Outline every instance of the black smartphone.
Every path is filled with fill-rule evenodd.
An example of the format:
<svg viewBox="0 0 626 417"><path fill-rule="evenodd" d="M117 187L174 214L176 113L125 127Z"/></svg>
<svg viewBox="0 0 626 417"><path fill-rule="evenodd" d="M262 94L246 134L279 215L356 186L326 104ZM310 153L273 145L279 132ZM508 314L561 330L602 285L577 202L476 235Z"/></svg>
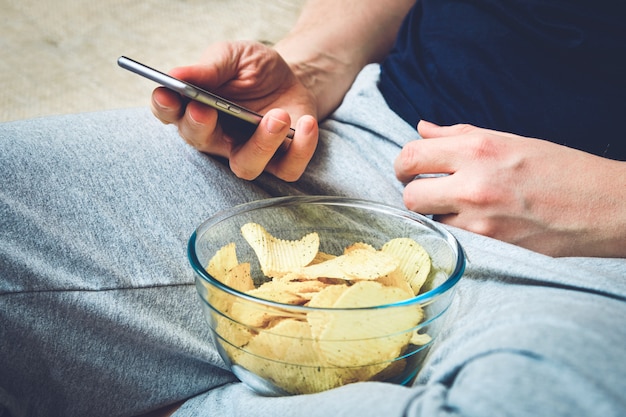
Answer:
<svg viewBox="0 0 626 417"><path fill-rule="evenodd" d="M149 79L182 95L188 98L205 104L219 111L218 119L223 130L232 137L238 140L247 140L255 131L263 116L257 113L201 88L166 74L127 57L121 56L117 61L119 66L130 71ZM295 132L291 127L287 137L292 139Z"/></svg>

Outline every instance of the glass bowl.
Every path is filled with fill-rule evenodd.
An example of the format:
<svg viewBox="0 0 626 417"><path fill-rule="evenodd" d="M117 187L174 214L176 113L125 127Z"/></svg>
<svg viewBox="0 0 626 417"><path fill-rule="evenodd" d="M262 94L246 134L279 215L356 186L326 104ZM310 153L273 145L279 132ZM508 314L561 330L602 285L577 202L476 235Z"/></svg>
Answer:
<svg viewBox="0 0 626 417"><path fill-rule="evenodd" d="M298 196L265 199L241 205L219 213L202 223L189 238L188 257L196 276L196 288L215 345L224 361L241 381L258 393L270 396L313 393L360 381L383 381L405 385L412 384L430 347L439 334L443 318L454 296L455 286L464 272L465 260L462 249L453 235L427 217L374 202L336 197ZM432 264L425 280L418 293L390 302L360 306L358 292L354 302L321 307L299 302L273 301L252 291L246 291L237 285L228 285L208 272L206 267L220 249L234 242L238 263L249 263L249 273L255 288L268 281L255 251L242 235L242 226L249 223L260 225L278 239L295 241L312 232L318 233L320 253L339 255L350 245L360 242L378 249L394 238L409 238L419 243L427 253ZM346 286L357 288L355 282L347 282Z"/></svg>

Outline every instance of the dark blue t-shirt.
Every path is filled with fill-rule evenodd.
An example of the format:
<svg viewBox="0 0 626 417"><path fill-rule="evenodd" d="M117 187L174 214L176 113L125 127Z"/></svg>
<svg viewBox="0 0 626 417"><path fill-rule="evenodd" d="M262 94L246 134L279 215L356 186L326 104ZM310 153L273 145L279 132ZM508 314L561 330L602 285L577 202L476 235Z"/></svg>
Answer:
<svg viewBox="0 0 626 417"><path fill-rule="evenodd" d="M401 27L395 47L381 66L380 88L390 107L413 126L421 119L444 125L463 123L544 139L611 158L626 160L626 0L543 0L423 0L417 2Z"/></svg>

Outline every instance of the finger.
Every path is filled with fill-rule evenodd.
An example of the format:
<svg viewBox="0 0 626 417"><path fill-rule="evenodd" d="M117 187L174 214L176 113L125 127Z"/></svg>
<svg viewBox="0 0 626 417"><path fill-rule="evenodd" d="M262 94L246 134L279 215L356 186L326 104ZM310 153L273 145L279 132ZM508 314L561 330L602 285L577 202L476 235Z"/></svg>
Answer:
<svg viewBox="0 0 626 417"><path fill-rule="evenodd" d="M501 151L502 137L516 138L516 135L508 134L464 124L449 126L440 126L424 121L420 121L418 128L420 134L424 140L411 141L405 145L394 162L394 167L397 178L404 183L408 183L417 176L423 174L451 174L458 171L463 166L472 161L480 159L485 160L498 157Z"/></svg>
<svg viewBox="0 0 626 417"><path fill-rule="evenodd" d="M417 128L418 132L423 139L462 135L471 133L476 131L478 128L472 125L466 124L457 124L449 126L441 126L425 120L422 120L418 123Z"/></svg>
<svg viewBox="0 0 626 417"><path fill-rule="evenodd" d="M471 231L478 233L478 231L472 230L472 225L478 224L478 222L471 223L467 220L463 214L457 213L451 213L447 214L439 214L433 216L433 220L451 226Z"/></svg>
<svg viewBox="0 0 626 417"><path fill-rule="evenodd" d="M255 132L249 140L240 146L234 149L230 156L230 166L232 171L239 177L244 179L251 180L257 177L263 172L270 161L281 146L286 137L290 127L290 116L286 111L279 109L273 109L266 113Z"/></svg>
<svg viewBox="0 0 626 417"><path fill-rule="evenodd" d="M425 120L422 120L418 123L417 128L418 132L422 138L426 139L459 136L470 135L484 133L496 133L502 136L514 137L515 135L511 134L478 127L468 124L458 124L447 126L441 126Z"/></svg>
<svg viewBox="0 0 626 417"><path fill-rule="evenodd" d="M458 144L452 139L443 138L433 141L420 139L407 143L401 150L394 162L394 168L396 176L401 182L406 184L413 180L416 176L423 174L450 174L456 171L456 161L459 150Z"/></svg>
<svg viewBox="0 0 626 417"><path fill-rule="evenodd" d="M451 213L449 214L444 214L434 215L433 220L438 222L444 224L462 229L469 230L465 221L463 221L463 217L459 214L455 213Z"/></svg>
<svg viewBox="0 0 626 417"><path fill-rule="evenodd" d="M403 194L403 200L405 205L409 210L424 214L433 215L446 215L459 213L458 201L455 197L457 188L455 175L448 176L420 178L412 181L406 185Z"/></svg>
<svg viewBox="0 0 626 417"><path fill-rule="evenodd" d="M168 72L171 76L200 87L211 90L215 89L228 79L221 80L220 73L217 69L217 65L210 65L196 64L196 65L176 67ZM223 72L223 78L231 74L229 73Z"/></svg>
<svg viewBox="0 0 626 417"><path fill-rule="evenodd" d="M318 142L319 128L316 120L313 116L305 115L297 121L294 137L285 152L272 158L268 166L267 171L284 180L290 182L296 181L301 177L313 156Z"/></svg>
<svg viewBox="0 0 626 417"><path fill-rule="evenodd" d="M218 115L216 110L197 102L188 102L184 116L179 120L178 127L180 136L188 143L203 152L207 152L216 155L226 156L229 153L222 141L217 139L221 137L221 131L217 123Z"/></svg>
<svg viewBox="0 0 626 417"><path fill-rule="evenodd" d="M178 122L184 112L184 102L180 95L164 87L159 87L153 90L151 98L151 109L154 115L164 124L170 124Z"/></svg>
<svg viewBox="0 0 626 417"><path fill-rule="evenodd" d="M210 90L217 90L224 84L230 82L235 79L239 71L240 62L245 52L245 47L242 51L242 44L229 42L220 42L210 45L204 52L200 63L193 65L176 67L169 71L169 74L175 77Z"/></svg>

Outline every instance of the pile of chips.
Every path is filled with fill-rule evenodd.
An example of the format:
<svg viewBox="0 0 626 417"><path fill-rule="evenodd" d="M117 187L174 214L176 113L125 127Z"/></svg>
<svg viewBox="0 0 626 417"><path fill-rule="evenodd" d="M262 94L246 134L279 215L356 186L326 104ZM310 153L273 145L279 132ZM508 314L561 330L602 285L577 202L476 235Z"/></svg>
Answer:
<svg viewBox="0 0 626 417"><path fill-rule="evenodd" d="M210 303L220 314L214 319L216 332L231 361L292 394L317 392L353 382L371 380L384 380L403 372L406 362L402 357L409 345L425 345L431 338L414 330L424 318L422 308L414 303L391 307L387 306L413 297L418 294L431 269L431 258L421 245L409 238L394 238L378 249L366 243L356 242L337 255L321 252L319 236L314 231L297 240L285 240L274 237L259 224L247 223L241 229L242 235L255 252L265 279L259 286L255 286L250 262L238 262L235 242L222 247L208 263L207 272L217 280L239 292L287 305L283 308L254 301L245 297L236 297L224 292L214 292ZM304 306L312 309L290 309L289 306Z"/></svg>

